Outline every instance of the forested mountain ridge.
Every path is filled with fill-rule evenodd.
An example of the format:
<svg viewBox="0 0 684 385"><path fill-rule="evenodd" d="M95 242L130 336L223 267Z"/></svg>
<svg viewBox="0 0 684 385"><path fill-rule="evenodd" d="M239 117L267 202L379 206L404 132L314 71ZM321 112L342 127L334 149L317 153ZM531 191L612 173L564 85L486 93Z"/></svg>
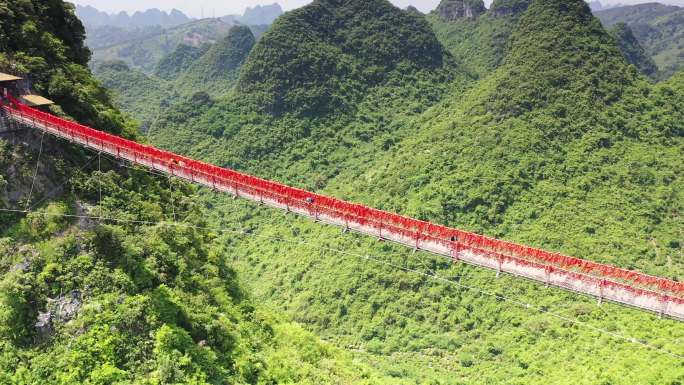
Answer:
<svg viewBox="0 0 684 385"><path fill-rule="evenodd" d="M530 0L512 1L495 1L487 10L481 0L466 1L462 0L444 0L428 17L439 39L461 64L471 72L479 76L488 75L498 66L505 55L509 38L520 16L530 4ZM671 74L670 69L661 75L650 53L646 51L634 35L630 26L607 20L606 26L616 40L621 51L630 64L634 64L642 73L654 79ZM666 13L679 9L676 7L669 7L655 4L655 8ZM614 18L621 18L622 13L611 11L614 13L604 12L598 14L607 16L615 14ZM627 21L635 22L628 18L622 17ZM640 22L645 22L643 16Z"/></svg>
<svg viewBox="0 0 684 385"><path fill-rule="evenodd" d="M597 152L617 151L616 142L641 147L645 141L654 145L642 161L635 157L641 150L632 152L632 161L636 165L659 153L662 161L669 152L669 162L658 166L659 172L680 174L682 166L676 159L677 144L681 136L681 127L671 119L681 111L680 99L667 96L671 86L680 91L677 79L651 90L631 67L627 66L611 39L591 17L582 12L560 14L551 6L541 9L536 5L526 15L512 39L511 52L500 68L465 97L436 108L444 116L427 118L420 135L410 138L407 143L388 155L393 161L383 174L373 173L380 180L399 174L430 175L420 181L425 194L403 199L403 207L413 207L412 214L423 215L435 210L430 216L449 222L449 216L459 212L467 215L454 223L470 223L478 232L492 227L500 229L492 235L503 235L514 229L518 237L525 231L518 222L540 223L543 212L571 210L573 203L563 208L554 203L552 207L531 209L528 220L509 205L529 192L538 199L551 193L546 204L555 202L570 191L568 181L577 178L582 196L602 185L600 174L610 172L599 158L577 159L578 164L565 164L569 149L577 145L581 147L601 138ZM597 204L609 190L616 197L629 197L631 187L621 186L626 190L618 193L618 181L605 184L607 190L596 194ZM575 221L588 221L596 207L579 217L557 218L551 221L559 225ZM391 182L397 192L411 189L409 179ZM411 155L422 150L435 155L418 162ZM672 245L671 253L677 253L679 241L662 241L663 246ZM677 212L681 199L673 198L668 204L673 212ZM676 220L661 228L677 238L671 231L677 227ZM678 194L666 177L661 183L671 193ZM638 107L645 92L650 96L648 104ZM589 255L593 251L573 249L572 254ZM562 232L568 234L582 232L581 227ZM641 269L654 268L646 261L642 261ZM602 241L591 229L593 242ZM647 250L633 249L633 257ZM657 194L650 199L654 204L660 200ZM379 197L378 202L390 201L390 197ZM609 159L620 159L623 155L613 154ZM462 186L457 190L449 190L450 185ZM659 271L668 274L668 264ZM440 155L458 154L456 159ZM384 164L388 160L380 158L376 164ZM543 194L537 188L551 188ZM473 194L466 192L472 182ZM598 175L583 179L594 171ZM566 187L551 187L560 182ZM637 227L632 229L637 233L644 230ZM565 43L551 45L552 40ZM612 211L612 205L601 210ZM659 105L667 112L659 113ZM623 223L616 228L627 229ZM413 152L401 151L410 147ZM486 156L492 150L496 155Z"/></svg>
<svg viewBox="0 0 684 385"><path fill-rule="evenodd" d="M170 28L161 28L143 29L138 31L124 41L118 41L110 35L119 35L122 31L115 29L104 34L99 38L105 41L105 44L98 44L94 50L91 66L95 67L104 62L115 60L123 60L131 67L149 74L153 73L156 67L161 60L176 49L180 43L196 47L200 47L205 44L211 44L225 37L234 24L216 19L202 19ZM94 44L91 40L90 45Z"/></svg>
<svg viewBox="0 0 684 385"><path fill-rule="evenodd" d="M181 88L186 89L213 91L218 94L223 93L230 89L238 78L238 73L256 43L256 39L248 26L234 26L229 32L227 36L214 44L185 70L178 80Z"/></svg>
<svg viewBox="0 0 684 385"><path fill-rule="evenodd" d="M177 9L173 9L168 13L155 8L136 12L131 15L125 12L121 12L117 14L110 14L102 12L91 6L83 6L77 5L75 12L77 16L87 28L110 26L124 28L130 28L154 26L167 27L172 27L186 23L193 20Z"/></svg>
<svg viewBox="0 0 684 385"><path fill-rule="evenodd" d="M456 59L460 65L466 68L475 75L483 77L490 74L501 62L505 55L509 38L515 27L520 16L529 4L528 0L513 3L501 0L497 1L485 12L484 1L480 0L467 1L461 0L446 0L441 2L439 7L429 15L428 19L440 41ZM445 10L454 9L466 9L473 8L481 11L471 12L472 16L462 14L452 18Z"/></svg>
<svg viewBox="0 0 684 385"><path fill-rule="evenodd" d="M598 107L613 103L621 97L624 89L632 85L638 79L638 74L627 66L614 42L590 12L586 4L575 1L562 5L553 0L538 2L523 16L510 38L510 50L499 69L492 76L489 81L497 84L485 103L487 111L501 118L524 115L529 111L542 109L552 104L559 106L573 106L577 113L590 113ZM555 24L548 23L553 17L557 18ZM558 117L562 118L562 110Z"/></svg>
<svg viewBox="0 0 684 385"><path fill-rule="evenodd" d="M386 376L363 364L265 308L258 306L244 289L217 234L207 229L196 189L186 183L161 178L92 153L31 130L0 138L0 209L31 209L30 214L0 212L0 384L160 384L183 383L203 384L340 383L362 384L389 383ZM0 6L0 65L31 76L35 89L58 102L50 111L116 134L139 138L133 124L111 104L108 92L93 78L86 66L90 54L84 45L83 28L70 5L59 0L9 1Z"/></svg>
<svg viewBox="0 0 684 385"><path fill-rule="evenodd" d="M645 51L634 35L631 27L624 23L618 23L611 27L608 31L613 36L625 58L629 63L635 65L642 73L651 78L656 78L659 70L657 66L653 60Z"/></svg>
<svg viewBox="0 0 684 385"><path fill-rule="evenodd" d="M161 146L262 176L408 215L681 280L682 210L682 74L654 86L625 60L616 43L582 1L534 0L522 9L506 1L498 18L511 33L496 35L500 49L479 56L490 68L471 78L467 62L453 46L440 69L397 66L401 71L372 88L360 83L369 78L335 70L321 74L319 64L345 40L346 34L329 44L319 36L335 36L348 27L345 22L328 22L343 17L352 20L364 1L322 1L332 18L307 18L316 6L283 16L267 34L269 47L255 48L243 67L263 69L265 84L253 84L218 98L192 98L171 108L151 127L149 139ZM674 352L681 352L682 325L611 305L598 306L581 298L507 278L496 281L491 274L359 238L339 235L338 231L227 199L206 198L213 206L211 221L227 226L238 222L256 237L231 244L239 271L249 277L258 299L285 311L310 329L340 345L373 352L376 366L393 369L397 379L446 383L590 384L601 383L640 384L678 383L684 374L676 358L611 338L599 330L614 330ZM295 30L310 20L315 27L300 39L323 52L321 60L307 66L316 50L292 51L301 45L282 31ZM503 296L565 314L595 329L512 306ZM309 96L321 94L339 108L303 109ZM396 265L455 280L455 286L397 270ZM293 86L278 81L289 77L313 81ZM269 52L303 52L294 56L257 54L257 48ZM380 41L381 33L366 33L363 39ZM262 237L284 239L286 244L259 241ZM348 59L360 69L367 65L358 57ZM362 256L374 256L392 266L377 264ZM483 295L478 289L501 295L498 300ZM414 93L416 83L433 94ZM374 2L368 6L384 9L390 4ZM372 90L361 100L356 96L362 89Z"/></svg>
<svg viewBox="0 0 684 385"><path fill-rule="evenodd" d="M416 11L401 11L385 1L371 2L321 0L281 17L257 43L242 68L235 91L224 98L195 98L179 103L166 111L151 128L150 135L166 140L165 131L180 124L186 126L174 140L192 147L210 145L213 151L224 154L221 164L273 162L281 162L275 157L289 153L295 145L322 153L318 155L325 159L331 151L338 151L341 141L353 147L384 135L391 136L394 129L378 111L392 111L399 116L415 115L434 103L449 89L463 85L465 76L453 63L436 39L425 21ZM206 117L210 122L195 121L198 116ZM368 36L364 31L370 29L377 32ZM337 152L334 157L345 157L344 152ZM314 25L317 29L306 30L306 25ZM317 25L319 20L325 20L326 25ZM201 137L209 139L213 143L205 143ZM232 141L231 146L224 146L225 141ZM387 38L392 44L381 42Z"/></svg>
<svg viewBox="0 0 684 385"><path fill-rule="evenodd" d="M426 22L417 12L400 10L383 0L360 1L318 0L309 5L293 11L278 19L274 25L260 40L250 55L238 82L238 93L258 96L258 106L276 115L289 111L320 115L335 109L345 109L358 100L365 89L383 82L401 65L404 72L419 70L432 70L442 67L445 61L443 50ZM352 87L340 92L343 85Z"/></svg>
<svg viewBox="0 0 684 385"><path fill-rule="evenodd" d="M619 7L596 12L596 16L601 19L603 24L608 28L619 23L625 23L633 30L635 37L653 59L660 69L659 78L666 78L684 67L684 18L684 8L656 3L648 3L636 5Z"/></svg>
<svg viewBox="0 0 684 385"><path fill-rule="evenodd" d="M159 62L154 75L148 75L130 67L126 63L118 61L104 62L96 67L95 72L99 79L110 89L114 91L118 103L136 118L144 132L168 108L176 103L183 103L186 98L195 95L200 99L206 100L210 96L216 97L230 93L238 78L240 69L256 42L253 32L247 26L235 26L229 30L227 35L214 44L206 44L198 47L182 44Z"/></svg>

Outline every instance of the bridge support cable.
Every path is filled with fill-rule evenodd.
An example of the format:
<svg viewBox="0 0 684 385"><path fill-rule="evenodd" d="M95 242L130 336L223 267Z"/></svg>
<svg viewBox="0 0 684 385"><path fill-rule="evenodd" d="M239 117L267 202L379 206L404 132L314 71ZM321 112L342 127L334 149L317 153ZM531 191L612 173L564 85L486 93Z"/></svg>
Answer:
<svg viewBox="0 0 684 385"><path fill-rule="evenodd" d="M173 176L169 174L168 179L170 195L170 203L172 212L172 216L173 222L176 222L175 198L174 183Z"/></svg>
<svg viewBox="0 0 684 385"><path fill-rule="evenodd" d="M11 120L31 126L41 131L106 154L113 155L156 172L192 182L226 193L309 218L412 248L417 248L447 258L532 280L548 285L643 309L658 314L665 308L666 316L684 321L684 283L582 259L541 250L387 212L299 189L195 160L108 134L34 109L12 100L11 105L0 105ZM600 292L598 282L603 282Z"/></svg>
<svg viewBox="0 0 684 385"><path fill-rule="evenodd" d="M98 193L98 206L101 205L102 199L102 180L101 159L101 152L97 152L98 164Z"/></svg>
<svg viewBox="0 0 684 385"><path fill-rule="evenodd" d="M27 200L26 207L27 211L31 209L31 201L33 192L39 169L41 157L43 152L43 148L45 135L46 131L41 131L40 146L35 168L33 175L32 181Z"/></svg>
<svg viewBox="0 0 684 385"><path fill-rule="evenodd" d="M32 206L27 210L32 211L39 207L43 203L47 200L54 196L57 192L61 190L68 184L72 181L73 175L64 179L59 185L55 187L47 193L38 201L32 204ZM75 169L78 171L84 171L86 167L88 167L93 163L96 158L93 156L86 162L80 166Z"/></svg>

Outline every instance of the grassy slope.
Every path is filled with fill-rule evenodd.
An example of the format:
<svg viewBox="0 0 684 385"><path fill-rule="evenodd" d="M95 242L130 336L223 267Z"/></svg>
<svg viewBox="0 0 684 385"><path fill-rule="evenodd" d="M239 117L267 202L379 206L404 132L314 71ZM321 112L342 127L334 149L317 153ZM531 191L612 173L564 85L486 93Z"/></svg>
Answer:
<svg viewBox="0 0 684 385"><path fill-rule="evenodd" d="M247 108L232 99L184 105L153 129L152 138L156 143L222 164L411 215L658 274L680 278L684 272L682 248L682 99L681 74L664 85L651 86L626 64L611 39L581 2L535 1L514 34L511 51L497 71L464 93L462 87L436 106L421 114L425 104L398 81L395 87L382 86L340 119L309 120L287 116L274 119ZM539 314L472 292L352 258L302 245L230 238L230 246L259 297L337 343L376 353L373 360L399 377L426 380L434 376L444 383L601 383L652 384L681 382L684 370L678 360L546 315ZM532 303L600 328L643 339L681 354L682 325L617 306L596 307L590 300L509 278L495 281L491 273L449 264L364 239L337 235L338 231L258 209L246 204L209 196L214 222L243 226L258 235L280 237L296 242L302 238L318 246L352 250L446 277ZM411 105L420 107L407 115Z"/></svg>

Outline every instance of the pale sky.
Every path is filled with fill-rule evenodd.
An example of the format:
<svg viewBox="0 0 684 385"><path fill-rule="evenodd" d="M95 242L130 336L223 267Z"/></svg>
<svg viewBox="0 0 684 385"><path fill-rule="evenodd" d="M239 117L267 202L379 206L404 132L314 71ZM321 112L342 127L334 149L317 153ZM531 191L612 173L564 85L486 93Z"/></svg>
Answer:
<svg viewBox="0 0 684 385"><path fill-rule="evenodd" d="M203 17L221 16L229 14L242 14L245 8L249 6L272 4L277 1L286 11L308 4L311 0L68 0L80 5L91 5L100 10L112 13L123 11L131 12L153 8L157 8L168 11L173 8L179 9L191 17ZM440 0L390 0L401 8L412 5L424 12L432 10L437 6ZM633 4L647 2L646 0L601 0L603 4L612 3ZM684 0L658 0L664 3L671 3L684 5ZM492 0L485 0L486 5Z"/></svg>

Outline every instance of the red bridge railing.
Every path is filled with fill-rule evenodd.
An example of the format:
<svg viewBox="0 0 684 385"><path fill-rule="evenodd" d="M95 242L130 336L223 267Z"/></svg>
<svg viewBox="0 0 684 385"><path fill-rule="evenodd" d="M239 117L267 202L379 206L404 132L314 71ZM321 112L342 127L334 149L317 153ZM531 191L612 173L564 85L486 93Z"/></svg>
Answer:
<svg viewBox="0 0 684 385"><path fill-rule="evenodd" d="M419 220L318 194L213 165L118 137L35 109L13 100L1 105L6 115L24 124L29 124L75 142L178 176L224 191L233 192L237 197L241 194L254 200L274 202L284 208L302 212L314 218L332 218L338 224L353 225L372 230L382 237L390 235L404 244L415 243L417 249L427 245L441 253L446 250L453 259L458 259L458 253L465 251L485 256L501 265L513 263L517 266L531 266L547 274L562 273L564 279L582 280L600 288L588 290L569 288L578 291L585 291L589 294L601 296L604 291L612 289L628 292L638 296L646 295L658 298L667 314L670 304L684 306L684 283L621 268L497 239L441 225ZM684 318L684 307L680 317Z"/></svg>

